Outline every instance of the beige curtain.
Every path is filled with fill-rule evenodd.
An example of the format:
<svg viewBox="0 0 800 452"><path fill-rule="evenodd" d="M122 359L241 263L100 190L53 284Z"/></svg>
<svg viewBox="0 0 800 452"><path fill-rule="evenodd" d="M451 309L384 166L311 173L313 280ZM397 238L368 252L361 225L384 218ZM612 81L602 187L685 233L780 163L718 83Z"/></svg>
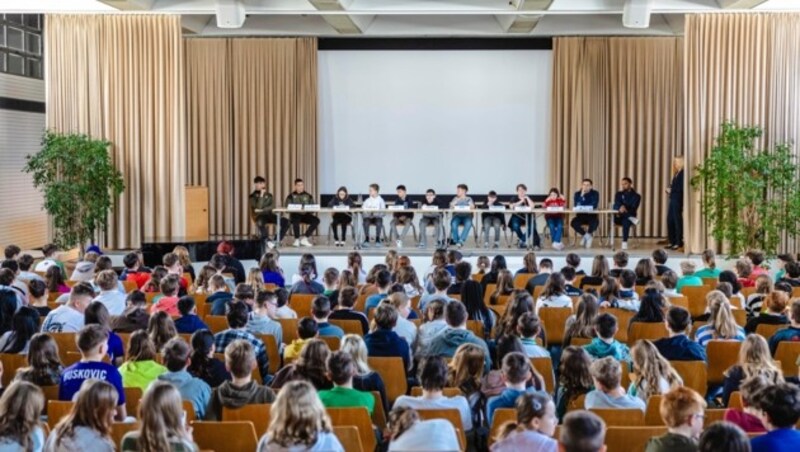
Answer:
<svg viewBox="0 0 800 452"><path fill-rule="evenodd" d="M80 132L112 142L110 151L117 167L123 174L126 190L118 199L110 216L104 245L111 248L137 248L146 237L184 235L184 188L186 160L185 135L183 53L179 15L68 15L54 14L47 16L45 24L45 78L47 86L47 126L51 129L66 132Z"/></svg>
<svg viewBox="0 0 800 452"><path fill-rule="evenodd" d="M693 168L700 164L708 154L723 122L733 121L742 125L759 125L766 130L761 145L769 146L781 142L800 143L800 23L800 14L762 14L710 14L688 15L686 23L686 80L685 95L687 100L686 115L687 176L691 177ZM699 201L703 191L686 190L686 234L690 252L699 252L708 247L716 247L702 218ZM787 241L783 245L788 250L796 249L797 244Z"/></svg>
<svg viewBox="0 0 800 452"><path fill-rule="evenodd" d="M294 178L304 178L308 191L315 194L317 174L316 119L317 89L317 47L315 38L287 39L198 39L186 40L186 55L189 131L189 183L210 186L212 234L247 234L256 232L248 216L247 196L252 189L252 179L257 175L263 175L279 206L291 189Z"/></svg>
<svg viewBox="0 0 800 452"><path fill-rule="evenodd" d="M571 37L554 39L553 106L551 141L553 183L571 197L583 178L590 178L601 195L601 207L608 207L612 202L621 178L627 176L633 179L635 187L642 197L637 234L641 236L666 236L666 217L667 199L664 191L670 180L670 163L673 156L683 154L682 107L683 44L681 38L589 38Z"/></svg>

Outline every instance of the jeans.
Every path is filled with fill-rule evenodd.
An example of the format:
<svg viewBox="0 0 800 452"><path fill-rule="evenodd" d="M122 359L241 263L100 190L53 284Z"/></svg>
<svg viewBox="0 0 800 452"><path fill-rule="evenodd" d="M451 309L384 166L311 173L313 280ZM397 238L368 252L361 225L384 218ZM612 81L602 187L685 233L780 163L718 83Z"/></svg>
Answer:
<svg viewBox="0 0 800 452"><path fill-rule="evenodd" d="M426 230L427 226L431 225L434 227L437 247L441 241L442 229L439 216L432 217L426 216L421 216L419 223L420 245L424 247L427 246L427 237Z"/></svg>
<svg viewBox="0 0 800 452"><path fill-rule="evenodd" d="M597 214L578 214L572 219L570 224L573 229L578 235L582 235L586 233L592 235L599 225L599 220ZM588 230L585 231L583 228L584 224L588 226Z"/></svg>
<svg viewBox="0 0 800 452"><path fill-rule="evenodd" d="M308 227L305 233L305 237L311 237L315 231L320 222L320 221L315 215L308 213L302 214L290 214L290 220L295 238L298 239L300 238L300 224L304 223L308 225Z"/></svg>
<svg viewBox="0 0 800 452"><path fill-rule="evenodd" d="M376 233L376 243L380 241L381 232L383 227L383 217L373 217L365 216L363 219L364 239L365 243L369 241L369 225L375 225Z"/></svg>
<svg viewBox="0 0 800 452"><path fill-rule="evenodd" d="M503 222L497 217L491 217L483 219L483 237L484 243L489 243L489 238L490 228L493 227L495 232L494 237L494 241L495 243L499 242L500 236L500 231Z"/></svg>
<svg viewBox="0 0 800 452"><path fill-rule="evenodd" d="M614 220L614 224L621 226L622 230L622 241L627 243L629 236L630 229L633 224L628 220L632 216L626 213L615 215Z"/></svg>
<svg viewBox="0 0 800 452"><path fill-rule="evenodd" d="M517 234L521 245L525 245L527 242L527 237L533 237L533 242L534 246L540 246L540 238L538 232L534 226L535 222L535 218L531 215L526 215L526 218L524 219L518 215L512 215L509 224L512 231ZM527 223L527 236L522 230L522 226L523 222Z"/></svg>
<svg viewBox="0 0 800 452"><path fill-rule="evenodd" d="M473 219L472 215L454 215L451 220L450 224L452 241L457 244L462 244L466 242L472 227ZM463 224L463 229L459 238L458 226Z"/></svg>
<svg viewBox="0 0 800 452"><path fill-rule="evenodd" d="M255 218L255 222L259 232L260 238L263 239L267 238L266 224L278 224L278 218L276 214L272 213L260 213ZM282 240L288 231L289 222L286 218L280 217L280 233L279 240Z"/></svg>
<svg viewBox="0 0 800 452"><path fill-rule="evenodd" d="M563 225L563 218L552 218L546 220L548 227L550 230L552 241L554 243L560 243L562 239Z"/></svg>
<svg viewBox="0 0 800 452"><path fill-rule="evenodd" d="M341 213L333 213L333 220L331 226L333 230L333 234L335 241L339 241L339 235L337 229L338 226L341 230L341 236L342 240L346 240L346 234L347 226L352 223L352 218L349 214Z"/></svg>
<svg viewBox="0 0 800 452"><path fill-rule="evenodd" d="M670 199L668 206L668 214L667 218L668 228L668 237L671 245L684 245L683 236L683 205L682 200L678 201Z"/></svg>

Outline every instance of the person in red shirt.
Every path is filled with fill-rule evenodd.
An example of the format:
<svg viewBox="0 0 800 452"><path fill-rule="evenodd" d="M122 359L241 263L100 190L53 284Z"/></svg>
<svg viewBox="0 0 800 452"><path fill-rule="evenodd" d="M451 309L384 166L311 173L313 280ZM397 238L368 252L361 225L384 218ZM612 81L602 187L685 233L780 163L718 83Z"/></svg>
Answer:
<svg viewBox="0 0 800 452"><path fill-rule="evenodd" d="M150 309L151 314L155 312L162 311L166 312L171 316L179 316L181 315L177 305L179 299L178 294L180 286L179 279L176 275L169 275L160 282L160 290L163 295L154 302Z"/></svg>
<svg viewBox="0 0 800 452"><path fill-rule="evenodd" d="M758 409L752 406L753 399L753 395L772 384L761 374L757 374L742 382L739 389L741 396L742 408L729 408L725 411L724 420L735 424L742 428L747 434L758 433L765 433L766 429L762 423L761 419L758 414Z"/></svg>
<svg viewBox="0 0 800 452"><path fill-rule="evenodd" d="M142 269L139 257L136 253L132 252L126 255L123 260L125 267L120 279L124 281L132 281L136 283L138 289L141 289L147 282L151 276L150 272Z"/></svg>
<svg viewBox="0 0 800 452"><path fill-rule="evenodd" d="M746 259L740 259L735 262L734 269L737 276L739 282L741 283L742 287L755 287L755 280L750 278L752 278L753 268L752 264Z"/></svg>
<svg viewBox="0 0 800 452"><path fill-rule="evenodd" d="M752 270L749 278L754 281L761 275L768 275L768 271L760 265L765 261L765 256L763 252L759 250L751 250L746 253L745 258L750 262L752 266Z"/></svg>
<svg viewBox="0 0 800 452"><path fill-rule="evenodd" d="M557 250L561 250L565 247L561 241L563 229L564 215L560 213L545 213L545 219L550 230L553 248ZM548 196L544 202L545 209L557 209L559 208L563 210L566 206L566 200L556 187L550 189Z"/></svg>

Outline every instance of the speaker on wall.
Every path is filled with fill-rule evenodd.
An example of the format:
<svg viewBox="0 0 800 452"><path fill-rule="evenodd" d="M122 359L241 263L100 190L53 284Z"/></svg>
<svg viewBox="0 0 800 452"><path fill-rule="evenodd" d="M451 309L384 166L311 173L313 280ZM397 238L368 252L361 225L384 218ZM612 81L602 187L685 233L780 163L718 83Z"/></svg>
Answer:
<svg viewBox="0 0 800 452"><path fill-rule="evenodd" d="M650 16L654 4L654 0L626 0L623 11L623 25L628 28L649 28Z"/></svg>

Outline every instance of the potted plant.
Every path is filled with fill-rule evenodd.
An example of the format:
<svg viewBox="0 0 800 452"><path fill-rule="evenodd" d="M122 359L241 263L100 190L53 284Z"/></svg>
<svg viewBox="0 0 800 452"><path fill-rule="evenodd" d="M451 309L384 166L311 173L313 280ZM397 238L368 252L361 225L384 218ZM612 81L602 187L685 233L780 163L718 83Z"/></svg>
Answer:
<svg viewBox="0 0 800 452"><path fill-rule="evenodd" d="M41 150L36 154L27 156L27 163L23 171L32 174L34 186L42 192L44 200L43 208L52 219L54 228L54 242L64 249L79 247L82 258L86 244L94 238L95 234L105 230L107 223L107 215L112 208L116 199L125 189L121 172L115 167L108 150L110 143L104 140L95 139L83 134L46 131L43 137Z"/></svg>

